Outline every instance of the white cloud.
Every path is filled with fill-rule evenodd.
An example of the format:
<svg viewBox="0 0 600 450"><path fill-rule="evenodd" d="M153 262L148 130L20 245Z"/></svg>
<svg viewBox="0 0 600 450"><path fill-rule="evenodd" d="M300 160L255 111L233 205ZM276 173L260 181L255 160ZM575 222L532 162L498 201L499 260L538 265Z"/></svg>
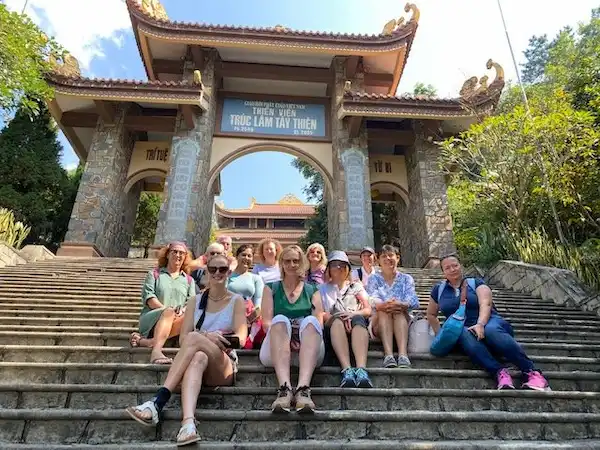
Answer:
<svg viewBox="0 0 600 450"><path fill-rule="evenodd" d="M102 46L102 40L109 40L119 47L123 45L123 33L130 32L131 24L125 3L121 0L29 0L26 12L44 31L55 37L58 42L78 59L83 70L88 69L93 58L101 58L105 56ZM8 8L20 12L26 0L5 0Z"/></svg>
<svg viewBox="0 0 600 450"><path fill-rule="evenodd" d="M70 171L76 169L78 167L78 163L69 163L64 166L64 168L66 171Z"/></svg>

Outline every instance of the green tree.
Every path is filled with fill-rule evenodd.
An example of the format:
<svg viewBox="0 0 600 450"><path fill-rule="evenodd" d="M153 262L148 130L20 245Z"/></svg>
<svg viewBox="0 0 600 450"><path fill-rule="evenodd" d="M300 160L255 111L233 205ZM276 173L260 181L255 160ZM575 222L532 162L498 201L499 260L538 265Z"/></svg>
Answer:
<svg viewBox="0 0 600 450"><path fill-rule="evenodd" d="M320 172L304 160L297 158L290 163L304 176L308 183L303 189L309 201L314 201L316 204L315 216L308 220L308 229L307 233L298 243L305 248L312 243L316 242L321 243L327 250L328 238L328 226L327 205L324 199L324 181Z"/></svg>
<svg viewBox="0 0 600 450"><path fill-rule="evenodd" d="M57 139L56 127L44 103L39 103L36 107L40 113L31 118L29 106L24 106L17 111L14 117L0 133L0 205L13 210L17 219L31 226L32 230L25 243L40 243L54 250L64 237L76 190L75 180L70 180L66 172L60 165L60 157L63 149Z"/></svg>
<svg viewBox="0 0 600 450"><path fill-rule="evenodd" d="M598 233L600 225L595 220L600 212L591 198L585 198L581 193L593 190L587 177L600 176L600 162L594 153L600 136L594 126L593 116L585 111L577 111L570 105L568 96L556 89L550 96L530 98L531 112L526 111L522 106L516 106L512 112L487 118L456 138L451 138L442 143L442 162L447 170L455 175L455 180L468 180L475 195L472 207L476 210L481 206L490 211L486 204L493 203L497 216L505 217L505 223L510 233L521 234L524 230L539 227L557 231L551 235L556 239L558 232L553 216L549 213L548 194L557 205L560 223L569 224L571 238L578 241L591 232ZM542 164L547 174L548 185L543 185Z"/></svg>
<svg viewBox="0 0 600 450"><path fill-rule="evenodd" d="M420 82L419 82L417 83L416 83L413 90L413 94L416 95L432 96L433 97L437 95L437 90L433 85Z"/></svg>
<svg viewBox="0 0 600 450"><path fill-rule="evenodd" d="M523 52L527 62L523 63L522 78L524 83L528 83L530 84L539 82L543 80L551 46L551 45L546 34L541 36L532 36L529 40L528 48Z"/></svg>
<svg viewBox="0 0 600 450"><path fill-rule="evenodd" d="M55 41L47 37L26 15L10 12L4 4L0 3L0 58L0 109L10 112L18 110L37 113L40 105L39 101L48 99L52 96L52 91L44 79L44 74L50 67L49 58L50 54L59 55L63 52Z"/></svg>
<svg viewBox="0 0 600 450"><path fill-rule="evenodd" d="M155 237L156 229L160 207L162 202L162 198L159 194L147 192L142 192L138 206L136 219L134 227L133 238L132 238L134 245L144 247L144 258L148 257L149 248L153 245Z"/></svg>
<svg viewBox="0 0 600 450"><path fill-rule="evenodd" d="M376 248L380 248L382 245L389 244L397 246L399 245L399 237L398 220L396 204L392 203L372 203L373 223L374 243Z"/></svg>

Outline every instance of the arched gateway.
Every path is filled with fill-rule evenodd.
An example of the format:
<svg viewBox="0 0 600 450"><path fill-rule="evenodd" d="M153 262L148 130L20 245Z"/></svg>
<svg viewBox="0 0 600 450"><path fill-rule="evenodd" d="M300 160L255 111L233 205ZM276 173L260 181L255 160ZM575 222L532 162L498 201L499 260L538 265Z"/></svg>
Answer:
<svg viewBox="0 0 600 450"><path fill-rule="evenodd" d="M56 94L49 108L80 158L87 161L67 233L58 254L71 255L127 256L139 195L144 189L164 192L155 244L184 239L197 252L207 244L221 168L240 155L269 148L304 157L325 176L327 187L330 247L354 251L373 243L371 205L373 192L403 200L399 219L404 265L426 267L454 248L443 173L438 169L436 140L460 131L495 107L504 84L502 68L490 60L487 69L496 68L496 79L488 86L487 77L467 79L459 98L443 99L421 96L394 96L418 27L419 11L412 3L404 7L411 19L389 21L380 34L371 36L298 32L280 26L262 29L170 22L158 0L147 2L126 0L135 35L149 82L81 78L76 59L67 55L47 77Z"/></svg>

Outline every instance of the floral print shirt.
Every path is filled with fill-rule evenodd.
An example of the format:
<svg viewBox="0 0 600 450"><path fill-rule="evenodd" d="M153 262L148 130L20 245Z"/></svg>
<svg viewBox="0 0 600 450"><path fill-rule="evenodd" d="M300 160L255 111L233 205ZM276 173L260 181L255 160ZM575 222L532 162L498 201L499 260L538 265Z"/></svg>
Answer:
<svg viewBox="0 0 600 450"><path fill-rule="evenodd" d="M394 281L391 286L386 283L382 273L375 273L369 276L366 290L373 305L395 299L400 302L408 302L410 310L419 308L419 300L416 293L414 280L412 276L397 271Z"/></svg>

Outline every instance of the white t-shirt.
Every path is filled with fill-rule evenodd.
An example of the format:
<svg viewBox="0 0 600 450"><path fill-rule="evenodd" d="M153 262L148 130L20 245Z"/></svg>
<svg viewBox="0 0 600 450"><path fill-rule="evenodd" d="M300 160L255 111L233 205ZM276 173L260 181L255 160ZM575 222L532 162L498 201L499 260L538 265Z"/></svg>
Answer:
<svg viewBox="0 0 600 450"><path fill-rule="evenodd" d="M252 273L257 274L262 278L265 284L270 283L281 280L281 274L280 269L278 264L271 266L267 266L263 264L256 264L253 268Z"/></svg>
<svg viewBox="0 0 600 450"><path fill-rule="evenodd" d="M369 276L377 272L377 268L373 267L371 272L369 273L366 268L365 268L361 266L362 275L362 279L359 275L358 269L353 269L351 273L351 277L353 281L359 281L365 286L367 285Z"/></svg>
<svg viewBox="0 0 600 450"><path fill-rule="evenodd" d="M362 291L366 297L367 295L362 283L358 281L353 281L340 290L336 284L326 283L320 285L319 289L322 299L323 307L325 312L329 312L333 314L339 312L357 312L360 308L360 302L357 297Z"/></svg>

